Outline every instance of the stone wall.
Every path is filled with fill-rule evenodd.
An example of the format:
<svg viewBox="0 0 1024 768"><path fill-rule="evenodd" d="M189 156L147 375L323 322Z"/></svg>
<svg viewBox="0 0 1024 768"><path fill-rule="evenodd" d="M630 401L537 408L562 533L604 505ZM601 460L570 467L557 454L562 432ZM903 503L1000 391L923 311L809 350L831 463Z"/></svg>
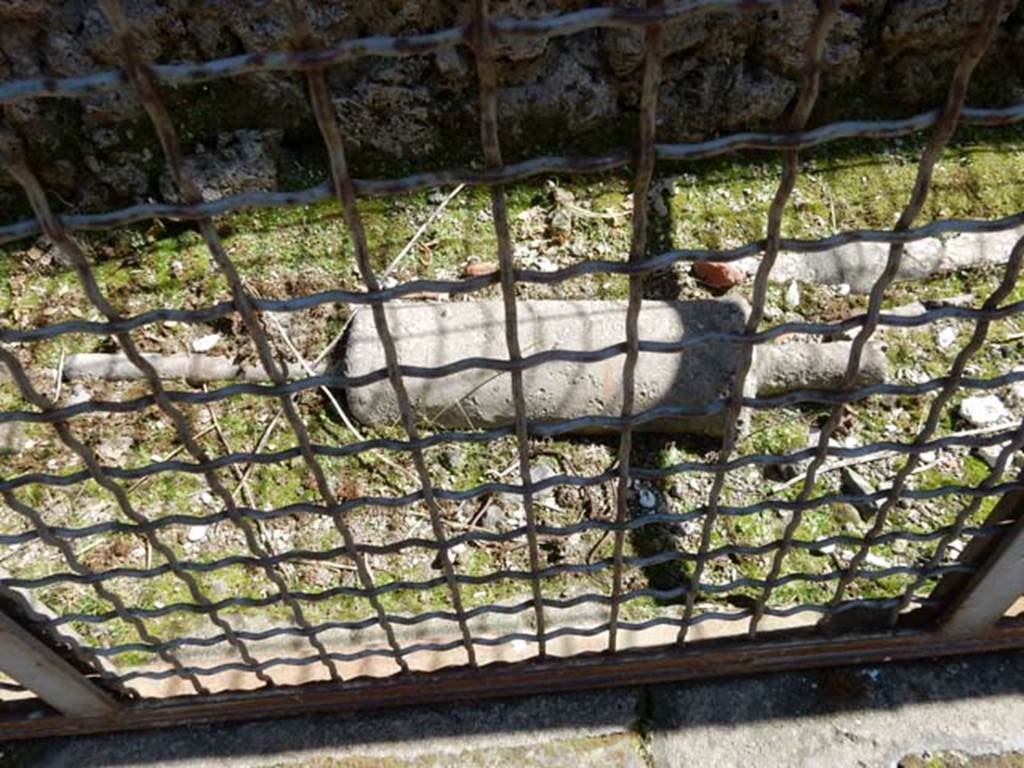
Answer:
<svg viewBox="0 0 1024 768"><path fill-rule="evenodd" d="M799 0L785 9L743 14L710 13L672 25L666 37L665 79L660 94L659 137L663 142L698 139L736 130L778 126L797 92L805 38L816 10L812 0ZM567 150L594 151L627 142L633 129L642 57L642 33L628 30L594 30L566 38L518 43L502 51L500 112L507 159ZM330 74L331 94L347 135L355 173L368 177L478 160L477 96L473 60L468 50L452 49L420 57L364 60L335 67ZM940 104L953 63L981 10L982 0L848 0L829 39L823 97L812 123L839 118L905 115ZM245 189L305 186L323 178L322 152L300 75L270 73L167 91L166 95L208 197ZM171 194L153 135L139 106L129 94L99 94L81 100L53 99L9 105L4 117L20 131L44 180L64 208L90 210ZM291 34L288 4L271 0L134 0L126 5L148 59L164 62L206 59L288 47ZM38 75L69 76L117 66L116 45L96 3L84 0L8 0L0 3L0 81ZM347 0L314 4L314 29L320 40L423 32L468 22L471 4L430 0L386 1ZM1002 105L1024 99L1024 2L1006 0L1002 26L995 45L980 67L969 103L974 106ZM494 15L544 16L589 5L571 0L506 0L494 3ZM26 209L8 178L0 176L0 208L8 221Z"/></svg>

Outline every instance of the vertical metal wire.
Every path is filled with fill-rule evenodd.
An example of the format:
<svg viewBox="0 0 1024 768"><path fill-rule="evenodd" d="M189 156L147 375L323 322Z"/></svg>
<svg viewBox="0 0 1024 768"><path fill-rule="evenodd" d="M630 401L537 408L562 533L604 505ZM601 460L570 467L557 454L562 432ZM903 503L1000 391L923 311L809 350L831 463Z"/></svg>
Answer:
<svg viewBox="0 0 1024 768"><path fill-rule="evenodd" d="M344 141L333 110L323 70L313 69L306 72L310 98L316 120L328 153L334 192L342 208L343 216L354 243L357 264L362 280L370 292L377 292L380 287L373 268L368 245L345 155ZM440 506L435 496L433 485L421 448L417 446L410 451L429 514L433 534L439 546L438 555L469 664L475 666L477 662L471 635L450 556ZM410 441L419 441L419 432L399 368L396 348L388 323L383 302L378 299L370 304L376 330L385 354L389 381L395 393L404 428Z"/></svg>
<svg viewBox="0 0 1024 768"><path fill-rule="evenodd" d="M653 24L645 28L643 79L641 89L637 156L632 198L633 208L633 224L629 257L631 263L640 261L645 257L647 245L650 185L654 170L658 93L662 77L664 29L662 24ZM613 547L613 578L608 626L608 652L616 651L623 576L623 552L625 540L632 445L632 424L628 422L622 426L618 454L618 480L616 498L615 533ZM635 373L639 355L639 334L638 321L642 305L643 275L630 275L626 324L626 354L623 367L621 416L626 419L633 414L635 396ZM648 8L660 7L662 0L649 0Z"/></svg>
<svg viewBox="0 0 1024 768"><path fill-rule="evenodd" d="M131 32L119 0L100 0L100 4L118 37L127 73L155 129L171 173L182 195L190 202L201 200L201 195L193 180L186 174L184 159L175 129L154 85L148 69L137 52ZM287 394L278 399L299 444L303 458L342 538L348 555L354 562L359 577L401 670L409 671L390 622L375 590L374 583L350 529L339 510L339 504L313 451L308 431ZM262 365L275 384L282 385L286 380L276 361L252 302L222 244L211 219L199 220L199 227L208 251L228 282L235 308L239 313L256 348ZM341 679L337 667L304 615L298 602L291 596L286 583L268 564L265 569L291 610L295 619L333 680ZM211 472L219 488L218 494L227 505L234 506L234 499ZM266 555L251 532L247 532L250 547L264 560Z"/></svg>
<svg viewBox="0 0 1024 768"><path fill-rule="evenodd" d="M517 368L510 372L512 393L515 412L515 430L522 483L531 575L530 579L537 626L538 656L546 656L545 622L542 591L539 574L541 566L536 527L536 520L529 455L528 418L522 370ZM503 164L498 127L497 79L492 34L489 25L489 0L476 0L474 25L475 31L473 49L476 57L480 96L480 117L481 139L487 167L498 167ZM504 185L490 186L492 216L497 243L504 313L506 345L510 361L522 361L522 353L519 339L512 241L509 227Z"/></svg>
<svg viewBox="0 0 1024 768"><path fill-rule="evenodd" d="M799 155L795 149L784 152L781 180L768 211L766 245L755 277L751 310L743 332L748 335L756 335L764 314L769 276L779 253L783 215L799 171ZM803 131L819 94L825 45L828 34L838 15L838 0L821 0L818 13L806 44L806 63L798 101L788 122L789 131ZM720 496L728 474L725 469L715 473L709 494L697 555L691 579L691 589L687 592L683 623L676 638L679 643L684 643L692 620L700 583L708 558L712 534L718 516ZM754 354L753 343L747 343L742 348L740 364L736 372L725 420L722 447L717 462L724 465L735 448L743 406L743 399ZM779 551L787 549L799 522L799 511L794 511ZM749 631L752 636L764 607L763 601L753 610ZM783 556L777 555L768 580L777 577Z"/></svg>
<svg viewBox="0 0 1024 768"><path fill-rule="evenodd" d="M794 150L784 152L782 178L768 213L766 247L755 282L754 298L748 332L755 334L763 316L769 274L778 257L784 209L794 188L799 169L799 153ZM799 131L804 129L819 95L827 37L838 16L839 4L837 0L821 0L819 10L806 49L807 60L798 103L790 120L789 131ZM769 597L802 519L802 510L795 509L785 528L782 539L775 553L762 593L755 602L748 629L750 638L755 636ZM744 350L744 362L733 395L742 397L744 381L753 357L753 346ZM736 425L732 422L733 434L729 454L734 447ZM692 607L688 602L688 621L692 615ZM714 499L717 510L718 497L715 493ZM698 567L703 567L703 560L698 560ZM680 638L685 639L685 625ZM710 537L710 525L706 533Z"/></svg>

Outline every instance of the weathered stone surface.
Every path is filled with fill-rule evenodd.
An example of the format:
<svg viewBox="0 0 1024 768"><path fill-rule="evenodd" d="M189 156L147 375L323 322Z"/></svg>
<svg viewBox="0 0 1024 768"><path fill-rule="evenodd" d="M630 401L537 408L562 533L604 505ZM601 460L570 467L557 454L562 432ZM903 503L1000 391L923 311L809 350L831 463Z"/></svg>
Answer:
<svg viewBox="0 0 1024 768"><path fill-rule="evenodd" d="M824 768L830 766L893 766L907 753L956 749L972 755L1024 749L1024 730L1020 729L1021 693L1024 671L1020 653L944 659L935 661L847 668L657 687L650 692L651 732L651 764L660 768L685 768L699 764L724 768L767 764L779 768Z"/></svg>
<svg viewBox="0 0 1024 768"><path fill-rule="evenodd" d="M502 304L498 302L456 302L445 304L407 304L388 307L388 318L402 365L434 368L469 357L506 358ZM679 353L642 352L638 361L634 412L665 405L678 405L697 410L729 395L741 355L734 345L714 341L685 348ZM594 363L548 362L529 369L524 376L529 419L540 422L568 419L591 415L618 416L622 408L622 355ZM424 423L451 428L481 428L512 423L514 415L509 374L478 368L438 379L406 377L406 386L412 403ZM526 355L551 350L601 350L624 342L627 305L623 302L577 301L528 301L519 303L519 338ZM841 342L825 344L805 343L759 346L747 382L747 393L769 396L797 390L836 390L844 378L851 344ZM676 302L645 302L640 315L640 339L653 342L674 342L689 334L705 332L741 332L749 309L741 298ZM370 313L361 313L353 323L344 352L344 373L358 377L385 368L384 355ZM390 382L382 381L345 392L351 414L364 423L378 425L396 423L400 417ZM724 416L721 411L710 415L659 419L636 426L641 431L720 434ZM865 347L857 386L886 380L887 359L876 345Z"/></svg>
<svg viewBox="0 0 1024 768"><path fill-rule="evenodd" d="M896 280L914 280L964 269L1006 263L1013 246L1024 234L1024 226L1000 232L982 234L968 233L907 243ZM868 293L884 269L890 247L882 243L857 243L841 246L826 252L810 253L781 252L770 274L772 282L788 283L794 280L834 285L847 284L853 293ZM734 263L751 272L757 269L758 257L750 257Z"/></svg>
<svg viewBox="0 0 1024 768"><path fill-rule="evenodd" d="M1001 400L996 395L977 395L963 399L959 408L959 415L971 426L981 428L992 426L1010 420L1010 414Z"/></svg>
<svg viewBox="0 0 1024 768"><path fill-rule="evenodd" d="M817 9L813 0L802 0L782 7L742 13L697 13L666 28L664 76L659 96L659 141L707 139L727 131L778 127L793 100L804 64L805 42ZM509 156L567 150L597 150L626 142L635 123L643 47L641 30L602 29L546 40L511 38L499 46L501 135ZM905 115L940 104L954 63L981 13L982 0L860 0L842 9L826 44L824 81L814 120ZM476 139L477 89L472 52L459 48L405 58L369 58L337 65L329 71L329 89L356 170L403 166L414 156L425 164L479 159ZM161 193L162 157L140 105L130 94L96 93L81 99L47 99L9 104L4 112L37 157L54 158L43 182L77 211L143 201ZM264 146L282 177L284 169L325 167L301 75L276 71L164 90L182 134L186 154L196 159L227 142L273 130ZM288 4L269 2L134 0L126 8L143 56L157 62L198 61L250 52L285 50L293 43L294 26ZM118 66L118 47L98 6L85 0L17 0L0 4L0 80L74 76ZM471 5L424 0L397 3L344 2L310 5L314 35L323 42L373 35L412 35L470 22ZM1010 16L975 74L970 101L972 107L1013 103L1024 93L1021 24ZM493 3L494 16L534 17L572 11L590 4L579 0L507 0ZM8 179L0 178L0 207L25 210L24 201ZM1014 4L1006 1L1004 15L1009 17Z"/></svg>
<svg viewBox="0 0 1024 768"><path fill-rule="evenodd" d="M844 377L848 363L851 346L850 342L835 342L822 344L807 342L796 342L778 345L763 345L756 350L756 362L757 394L763 396L770 396L797 390L837 390ZM877 344L869 343L863 350L858 377L854 381L855 386L864 386L885 381L888 373L887 359Z"/></svg>
<svg viewBox="0 0 1024 768"><path fill-rule="evenodd" d="M18 422L6 422L0 424L0 455L18 453L25 447L26 439L22 423Z"/></svg>
<svg viewBox="0 0 1024 768"><path fill-rule="evenodd" d="M387 307L388 319L402 365L437 367L471 356L507 358L501 302L455 302L442 305L398 304ZM713 343L692 346L677 354L642 352L637 366L635 412L668 403L699 408L728 394L740 357L735 346ZM617 416L622 409L622 354L596 363L550 362L530 369L523 375L529 419L544 422L593 415ZM477 369L438 379L406 377L406 387L420 417L425 423L452 428L479 428L507 424L515 418L509 374ZM545 350L596 350L625 341L626 304L622 302L577 301L527 301L519 303L519 338L526 355ZM712 331L741 332L749 308L740 298L682 302L645 302L640 317L640 338L646 341L674 342L692 333ZM384 368L384 355L370 313L360 313L352 323L343 365L346 375L359 376ZM382 381L369 386L350 389L344 393L353 415L364 424L382 424L398 422L399 414L390 382ZM710 415L661 419L643 426L648 430L720 434L724 418L721 412Z"/></svg>

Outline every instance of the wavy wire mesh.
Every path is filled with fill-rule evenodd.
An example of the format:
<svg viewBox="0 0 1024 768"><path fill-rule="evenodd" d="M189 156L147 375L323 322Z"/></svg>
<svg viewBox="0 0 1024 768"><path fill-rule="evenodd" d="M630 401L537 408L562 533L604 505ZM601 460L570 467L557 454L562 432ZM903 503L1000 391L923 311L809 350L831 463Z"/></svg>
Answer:
<svg viewBox="0 0 1024 768"><path fill-rule="evenodd" d="M979 110L964 106L970 77L999 25L1000 1L990 0L957 65L942 107L905 119L806 126L818 97L826 40L839 12L837 0L821 0L805 50L806 63L796 103L781 132L740 133L695 143L658 143L656 119L665 27L709 11L747 12L785 3L712 0L635 9L595 8L538 19L489 18L486 1L476 3L472 25L404 38L375 37L318 47L300 10L296 15L297 50L180 64L146 64L118 0L100 4L119 41L123 69L78 77L22 79L0 85L0 102L124 91L138 99L151 119L180 202L143 204L109 212L57 214L12 132L2 133L4 165L33 206L34 218L0 224L0 244L43 234L61 251L98 317L0 329L0 354L23 404L0 412L0 420L51 428L74 471L56 465L3 477L0 488L9 513L0 542L10 556L26 546L53 568L2 573L3 593L113 689L127 696L150 695L169 678L191 693L463 664L685 641L699 632L755 634L769 624L809 623L867 606L891 628L908 608L936 604L927 595L940 576L972 570L955 556L969 538L994 532L982 522L995 497L1024 485L1007 471L1024 441L1024 425L950 433L943 421L954 398L966 391L992 392L1024 380L1020 368L994 377L967 375L993 324L1020 316L1024 303L1010 299L1020 274L1024 243L1015 244L996 286L980 306L934 306L912 314L882 311L908 243L955 233L997 233L1024 225L1024 212L993 220L942 219L917 227L935 165L958 124L1005 125L1024 119L1024 105ZM636 146L594 157L542 157L506 165L500 147L495 52L501 40L566 36L606 26L643 30L644 48ZM446 170L384 180L352 179L324 76L329 66L370 56L416 56L456 46L469 47L476 61L483 168ZM274 71L302 73L329 160L331 181L297 192L250 192L203 200L159 88ZM808 241L781 238L783 215L799 177L800 150L847 138L893 138L930 130L910 196L892 230L854 230ZM719 157L742 149L779 150L783 167L762 240L730 249L675 249L653 255L648 230L655 163ZM381 282L361 216L359 198L385 197L462 184L488 187L499 270L478 277ZM619 170L633 167L631 238L626 260L582 260L551 270L517 268L505 186L540 177ZM340 206L364 290L327 290L273 299L255 295L231 258L213 218L244 210L304 206L334 198ZM117 228L158 218L193 221L231 299L193 309L166 307L125 316L104 291L106 279L70 232ZM692 262L731 262L758 258L744 332L697 332L673 343L642 340L638 324L647 277ZM787 321L764 327L771 271L781 251L820 254L851 243L887 243L889 256L862 313L829 322ZM507 356L472 357L432 369L401 364L383 306L399 298L472 296L493 286L501 290ZM518 337L516 286L556 286L595 274L629 280L624 342L594 351L523 349ZM247 336L270 385L246 382L212 388L168 388L143 350L146 330L163 322L200 326L227 322ZM360 377L313 369L293 347L294 366L271 338L283 321L323 307L370 308L388 366ZM47 395L17 350L79 336L111 339L144 377L144 387L67 402ZM496 429L422 432L403 379L438 378L474 368L508 374L515 423ZM700 345L738 346L742 358L728 397L698 407L666 404L635 412L635 381L640 352L672 354ZM622 414L540 423L528 421L522 372L555 361L591 362L622 357ZM851 352L839 389L752 397L745 386L756 346L793 336L834 337L852 334ZM878 329L914 329L958 320L972 329L944 374L909 383L857 385L865 347ZM333 444L299 397L389 381L401 414L400 430ZM710 458L653 461L636 429L658 418L720 413L725 434ZM131 462L108 459L77 422L102 415L153 420L174 435L176 450ZM780 412L792 406L817 407L823 416L816 442L795 450L739 452L743 414ZM853 404L930 397L913 435L851 444L836 440ZM217 420L249 402L278 404L266 434L287 423L293 444L272 451L262 436L253 450L233 450ZM913 483L937 454L995 447L992 469L980 482ZM435 480L451 450L500 451L515 457L508 470L443 486ZM600 472L580 472L564 436L594 426L617 432ZM822 477L883 454L891 474L879 490L822 487ZM738 500L728 484L736 475L797 466L787 494L756 492ZM300 501L269 507L245 482L265 466L277 485L301 478ZM366 494L343 477L355 466L391 474L415 484L404 493ZM53 492L70 488L76 503L102 489L101 517L53 519ZM869 525L849 532L808 525L851 505L874 505ZM165 508L163 495L200 477L204 512ZM323 533L315 546L275 541L275 524L288 521ZM696 484L676 503L664 496L652 511L637 499L680 479ZM136 566L104 563L90 554L140 541ZM219 523L235 537L236 553L197 550ZM551 502L568 494L585 508L576 520L556 519ZM522 507L513 525L490 524L484 514L493 504ZM558 470L534 480L535 456L553 452ZM935 500L944 514L918 521L905 512ZM395 563L414 552L422 579L397 572ZM767 518L766 534L746 540L737 532ZM666 587L660 576L666 567L687 575ZM201 431L193 423L205 407L212 421ZM146 498L138 490L150 480L164 485ZM578 539L576 561L560 552ZM601 449L601 444L576 441L577 450ZM312 567L317 584L300 576Z"/></svg>

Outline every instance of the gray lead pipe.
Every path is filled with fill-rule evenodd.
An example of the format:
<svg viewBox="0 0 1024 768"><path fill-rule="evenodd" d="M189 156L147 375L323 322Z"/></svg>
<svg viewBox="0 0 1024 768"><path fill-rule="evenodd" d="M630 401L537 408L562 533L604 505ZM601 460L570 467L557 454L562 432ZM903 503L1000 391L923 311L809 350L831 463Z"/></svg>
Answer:
<svg viewBox="0 0 1024 768"><path fill-rule="evenodd" d="M392 303L385 309L402 366L435 368L473 357L505 359L504 313L500 302ZM640 352L636 377L636 412L660 405L680 405L697 410L730 394L739 361L739 345L712 339L674 352ZM547 361L523 372L529 419L539 422L621 414L621 353L596 362ZM442 378L405 377L412 405L424 425L439 428L486 428L513 423L514 413L508 372L472 368ZM524 356L551 350L596 351L624 343L626 303L601 301L523 301L519 303L519 330ZM804 389L835 391L841 383L848 362L850 342L757 344L745 394L771 396ZM749 310L743 299L733 298L644 302L639 321L641 341L675 343L691 334L742 332ZM186 380L195 383L229 380L264 381L270 379L260 365L241 365L227 357L182 353L169 355L145 354L161 378ZM359 312L353 321L336 364L348 376L360 376L385 369L384 353L369 312ZM354 418L368 426L385 426L398 422L399 414L391 384L385 379L370 385L347 390L342 394ZM66 379L134 380L146 378L123 354L69 354L63 371ZM708 415L665 418L637 425L639 431L721 435L723 412ZM864 350L858 386L886 381L886 358L878 346L870 343ZM305 376L304 368L286 371L290 378ZM578 431L599 432L603 429L592 425ZM315 372L327 372L322 363Z"/></svg>

